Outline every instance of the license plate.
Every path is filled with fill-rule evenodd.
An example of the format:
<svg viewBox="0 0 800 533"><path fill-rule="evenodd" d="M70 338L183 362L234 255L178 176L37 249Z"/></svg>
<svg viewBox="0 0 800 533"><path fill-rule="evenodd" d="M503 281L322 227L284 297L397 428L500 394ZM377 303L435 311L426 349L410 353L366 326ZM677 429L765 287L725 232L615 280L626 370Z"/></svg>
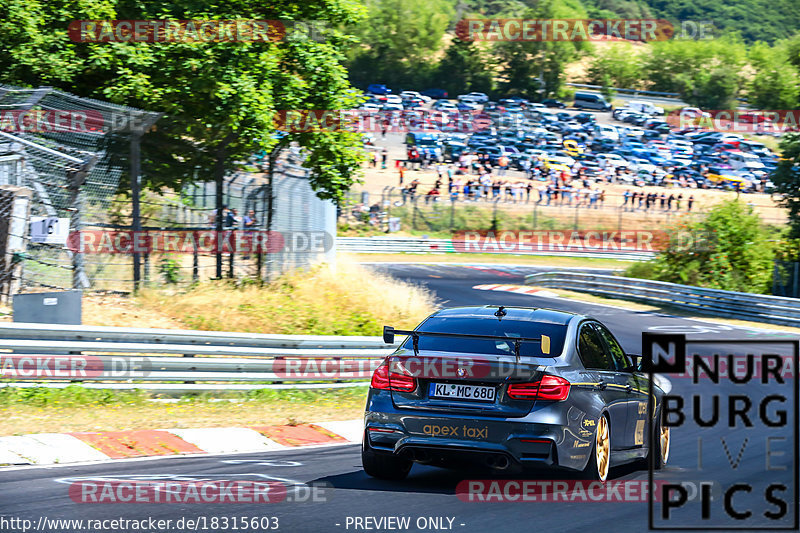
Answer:
<svg viewBox="0 0 800 533"><path fill-rule="evenodd" d="M440 398L447 398L493 402L495 400L496 394L496 388L489 386L463 385L454 384L430 383L429 388L429 397Z"/></svg>

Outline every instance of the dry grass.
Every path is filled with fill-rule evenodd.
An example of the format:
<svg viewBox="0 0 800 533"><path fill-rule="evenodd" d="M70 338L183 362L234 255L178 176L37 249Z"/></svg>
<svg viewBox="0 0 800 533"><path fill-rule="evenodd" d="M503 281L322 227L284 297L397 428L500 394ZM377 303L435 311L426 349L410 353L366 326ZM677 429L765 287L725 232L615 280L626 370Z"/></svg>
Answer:
<svg viewBox="0 0 800 533"><path fill-rule="evenodd" d="M248 284L237 286L228 282L205 282L188 290L146 289L134 298L114 296L87 296L84 303L84 324L108 326L127 326L172 328L290 334L380 335L384 324L394 324L400 327L413 326L433 311L435 304L432 294L426 290L368 270L354 263L340 260L336 266L322 265L309 271L290 274L267 286Z"/></svg>

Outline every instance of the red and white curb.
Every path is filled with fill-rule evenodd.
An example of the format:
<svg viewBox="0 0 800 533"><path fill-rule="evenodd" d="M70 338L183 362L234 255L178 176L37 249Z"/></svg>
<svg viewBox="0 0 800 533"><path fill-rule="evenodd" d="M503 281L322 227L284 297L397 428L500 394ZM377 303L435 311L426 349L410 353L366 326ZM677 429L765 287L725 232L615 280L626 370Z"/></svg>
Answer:
<svg viewBox="0 0 800 533"><path fill-rule="evenodd" d="M115 459L200 454L221 454L269 451L307 446L324 446L360 443L363 432L363 420L356 420L324 422L291 426L262 426L215 428L115 431L111 432L79 432L63 434L50 433L0 437L0 465L47 465L106 461Z"/></svg>
<svg viewBox="0 0 800 533"><path fill-rule="evenodd" d="M486 290L511 292L519 294L533 295L542 297L555 298L559 298L558 294L548 291L531 287L518 285L498 284L483 284L474 286L471 288L478 290Z"/></svg>

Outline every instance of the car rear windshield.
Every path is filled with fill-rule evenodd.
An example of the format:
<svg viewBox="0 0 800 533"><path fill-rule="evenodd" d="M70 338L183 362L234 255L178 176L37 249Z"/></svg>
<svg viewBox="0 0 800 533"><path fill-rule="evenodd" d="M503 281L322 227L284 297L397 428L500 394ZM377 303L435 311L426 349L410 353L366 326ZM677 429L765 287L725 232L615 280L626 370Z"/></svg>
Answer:
<svg viewBox="0 0 800 533"><path fill-rule="evenodd" d="M548 323L505 319L501 321L494 318L458 317L432 317L419 326L418 331L509 337L509 341L479 340L467 338L448 338L419 336L419 350L497 355L505 355L514 354L513 338L518 337L539 339L543 334L550 338L550 353L542 353L540 343L523 342L520 347L520 355L526 357L558 357L563 350L567 329L567 325ZM406 349L414 349L410 336L402 347Z"/></svg>

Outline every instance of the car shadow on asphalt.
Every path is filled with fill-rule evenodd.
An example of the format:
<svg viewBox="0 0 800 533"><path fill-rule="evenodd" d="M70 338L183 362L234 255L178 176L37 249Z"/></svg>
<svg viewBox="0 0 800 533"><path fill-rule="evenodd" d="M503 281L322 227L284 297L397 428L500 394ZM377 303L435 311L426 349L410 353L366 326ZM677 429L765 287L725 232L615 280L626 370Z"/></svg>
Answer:
<svg viewBox="0 0 800 533"><path fill-rule="evenodd" d="M484 480L559 481L582 480L581 473L562 470L527 470L515 473L498 472L482 468L454 470L415 464L406 479L399 481L382 480L370 477L361 469L342 474L322 477L312 481L329 484L336 489L342 489L412 493L423 493L453 495L464 488L458 484L470 480ZM631 463L610 469L608 480L634 479L647 479L647 470L643 463Z"/></svg>

